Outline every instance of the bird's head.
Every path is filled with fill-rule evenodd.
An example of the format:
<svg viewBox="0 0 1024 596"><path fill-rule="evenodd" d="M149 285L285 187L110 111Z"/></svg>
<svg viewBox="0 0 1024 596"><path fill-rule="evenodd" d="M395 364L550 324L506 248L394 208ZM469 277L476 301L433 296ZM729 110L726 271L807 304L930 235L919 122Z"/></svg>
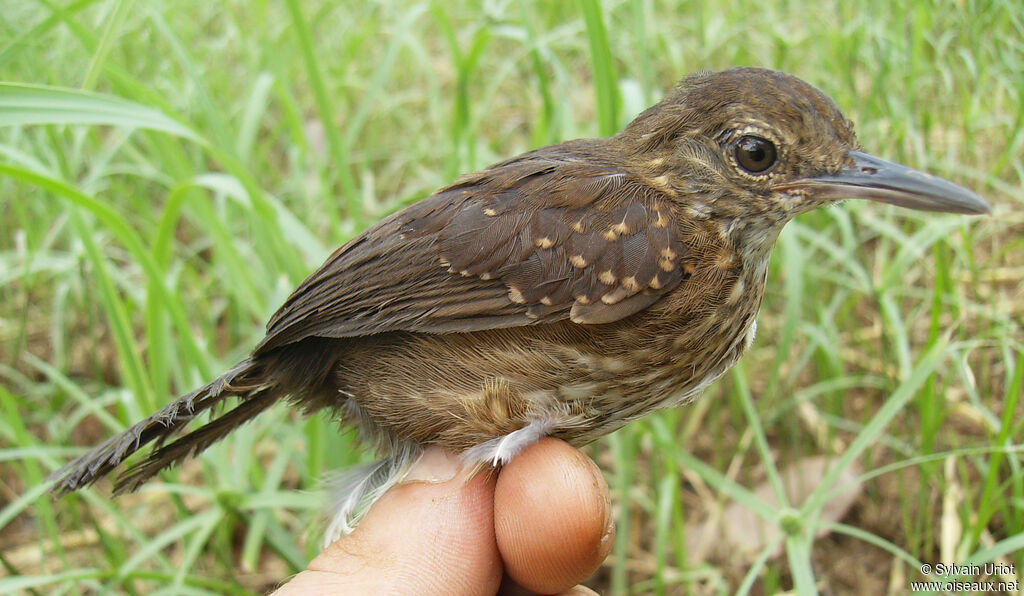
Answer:
<svg viewBox="0 0 1024 596"><path fill-rule="evenodd" d="M970 214L989 213L989 207L977 194L933 176L877 158L861 151L851 124L828 96L801 80L785 73L757 68L736 68L720 72L695 74L684 79L663 101L642 113L619 136L641 176L670 184L679 203L688 215L721 218L741 227L761 227L772 240L782 226L796 215L847 198L871 199L913 209Z"/></svg>

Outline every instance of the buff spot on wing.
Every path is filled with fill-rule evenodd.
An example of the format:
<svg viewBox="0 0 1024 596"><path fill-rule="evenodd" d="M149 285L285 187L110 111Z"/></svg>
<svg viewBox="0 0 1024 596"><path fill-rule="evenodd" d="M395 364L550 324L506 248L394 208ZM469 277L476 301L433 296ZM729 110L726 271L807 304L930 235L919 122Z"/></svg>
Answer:
<svg viewBox="0 0 1024 596"><path fill-rule="evenodd" d="M660 209L655 209L656 219L653 223L654 228L663 228L667 227L669 222L663 215Z"/></svg>
<svg viewBox="0 0 1024 596"><path fill-rule="evenodd" d="M652 183L663 190L669 189L670 188L668 176L664 175L660 175L650 180Z"/></svg>
<svg viewBox="0 0 1024 596"><path fill-rule="evenodd" d="M741 278L735 282L728 298L727 301L730 304L734 304L740 301L744 294L745 286L745 281Z"/></svg>

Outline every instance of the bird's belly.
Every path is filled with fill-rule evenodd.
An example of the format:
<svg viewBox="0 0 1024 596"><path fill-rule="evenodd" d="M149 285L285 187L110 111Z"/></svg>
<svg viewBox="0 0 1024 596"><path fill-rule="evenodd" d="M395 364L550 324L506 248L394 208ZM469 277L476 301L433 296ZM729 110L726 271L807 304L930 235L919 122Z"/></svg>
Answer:
<svg viewBox="0 0 1024 596"><path fill-rule="evenodd" d="M731 328L731 337L690 345L677 341L659 344L627 325L610 325L598 330L569 323L454 335L392 334L360 339L356 345L345 347L336 375L343 415L362 426L365 434L386 441L400 440L420 444L436 444L461 451L537 422L551 429L551 434L580 446L653 411L688 401L733 364L748 344L753 317Z"/></svg>

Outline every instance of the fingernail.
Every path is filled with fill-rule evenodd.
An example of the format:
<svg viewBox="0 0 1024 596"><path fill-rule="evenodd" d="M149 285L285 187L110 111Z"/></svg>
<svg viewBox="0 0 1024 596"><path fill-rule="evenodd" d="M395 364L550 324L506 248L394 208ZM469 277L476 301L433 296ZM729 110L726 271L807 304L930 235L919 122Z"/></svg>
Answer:
<svg viewBox="0 0 1024 596"><path fill-rule="evenodd" d="M605 515L605 519L603 533L601 539L601 543L607 543L614 539L616 527L615 520L610 502L606 504Z"/></svg>
<svg viewBox="0 0 1024 596"><path fill-rule="evenodd" d="M418 461L412 466L404 479L404 482L420 482L441 483L446 482L454 478L462 468L462 461L458 456L439 447L429 447L423 453Z"/></svg>
<svg viewBox="0 0 1024 596"><path fill-rule="evenodd" d="M606 543L613 539L615 534L615 519L610 494L607 488L607 484L601 471L595 464L590 468L594 474L594 481L597 487L603 487L602 493L604 498L604 527L601 542Z"/></svg>

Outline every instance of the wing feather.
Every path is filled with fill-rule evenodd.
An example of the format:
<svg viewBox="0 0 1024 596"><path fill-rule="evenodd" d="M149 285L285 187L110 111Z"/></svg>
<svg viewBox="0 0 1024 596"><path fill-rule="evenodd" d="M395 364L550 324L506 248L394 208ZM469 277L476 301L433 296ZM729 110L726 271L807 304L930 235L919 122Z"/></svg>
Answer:
<svg viewBox="0 0 1024 596"><path fill-rule="evenodd" d="M648 307L689 277L684 262L692 255L676 230L673 205L664 195L623 173L592 164L586 157L540 150L472 175L388 218L339 249L293 293L268 324L267 336L256 349L257 354L310 337L349 337L396 331L447 333L554 322L569 319L582 325L615 322Z"/></svg>

